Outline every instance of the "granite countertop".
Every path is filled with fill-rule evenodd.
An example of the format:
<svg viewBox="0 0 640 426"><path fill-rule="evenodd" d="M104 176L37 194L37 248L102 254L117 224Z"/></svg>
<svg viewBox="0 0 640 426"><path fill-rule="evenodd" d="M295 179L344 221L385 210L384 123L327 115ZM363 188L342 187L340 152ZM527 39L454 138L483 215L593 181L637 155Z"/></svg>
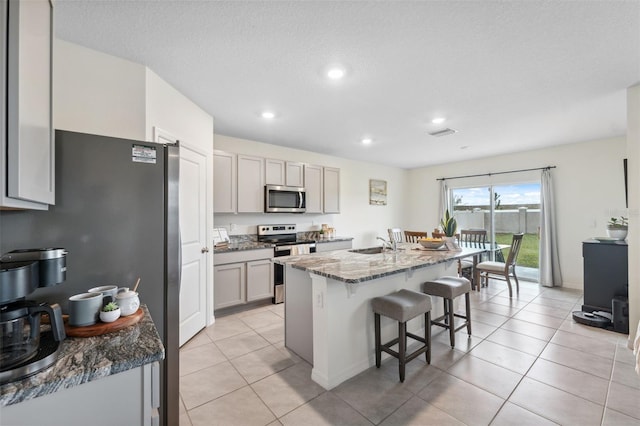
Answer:
<svg viewBox="0 0 640 426"><path fill-rule="evenodd" d="M214 254L218 254L222 253L239 251L264 249L273 248L273 244L254 241L242 241L238 242L232 241L228 246L224 247L214 247Z"/></svg>
<svg viewBox="0 0 640 426"><path fill-rule="evenodd" d="M317 244L318 243L328 243L332 242L349 241L353 240L353 237L347 237L337 236L327 239L319 239L315 240Z"/></svg>
<svg viewBox="0 0 640 426"><path fill-rule="evenodd" d="M11 405L95 380L164 359L164 347L147 308L143 305L144 317L136 324L116 332L88 338L76 338L68 337L62 342L58 360L49 368L27 378L6 384L0 386L0 406Z"/></svg>
<svg viewBox="0 0 640 426"><path fill-rule="evenodd" d="M232 238L231 243L225 247L214 247L214 254L250 250L255 250L273 248L275 244L259 242L254 239L238 239ZM298 241L302 241L315 242L320 244L325 243L353 240L353 237L334 237L330 239L324 239L314 238L313 235L304 235L304 233L298 236Z"/></svg>
<svg viewBox="0 0 640 426"><path fill-rule="evenodd" d="M296 256L289 256L274 258L274 262L313 273L347 283L358 283L380 278L445 262L482 253L486 249L477 249L463 248L458 251L436 250L418 250L419 244L407 243L401 243L397 252L387 250L379 254L367 254L355 253L348 250L342 250Z"/></svg>

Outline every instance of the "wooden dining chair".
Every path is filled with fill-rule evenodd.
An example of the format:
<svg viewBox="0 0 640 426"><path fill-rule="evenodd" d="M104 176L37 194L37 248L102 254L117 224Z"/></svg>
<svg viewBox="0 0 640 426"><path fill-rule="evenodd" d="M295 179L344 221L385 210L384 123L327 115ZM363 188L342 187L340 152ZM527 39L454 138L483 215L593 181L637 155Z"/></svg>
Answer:
<svg viewBox="0 0 640 426"><path fill-rule="evenodd" d="M389 238L391 242L394 242L399 243L404 242L403 237L403 231L399 228L389 228L388 231Z"/></svg>
<svg viewBox="0 0 640 426"><path fill-rule="evenodd" d="M461 230L460 235L460 240L464 245L465 247L476 248L484 247L486 243L487 230L483 229L467 229L465 230ZM472 282L472 285L475 289L477 284L473 281L473 261L467 258L459 260L459 274ZM479 291L479 286L477 288Z"/></svg>
<svg viewBox="0 0 640 426"><path fill-rule="evenodd" d="M489 278L506 281L509 289L509 297L512 297L512 288L510 278L511 276L515 280L516 286L516 291L519 292L519 284L516 272L516 264L524 233L513 234L512 242L506 262L499 262L491 261L481 262L476 265L476 269L480 278L480 282L482 285L483 279L488 287Z"/></svg>
<svg viewBox="0 0 640 426"><path fill-rule="evenodd" d="M408 242L414 243L418 243L418 240L422 238L428 238L428 235L429 236L427 232L417 231L404 231L405 241Z"/></svg>

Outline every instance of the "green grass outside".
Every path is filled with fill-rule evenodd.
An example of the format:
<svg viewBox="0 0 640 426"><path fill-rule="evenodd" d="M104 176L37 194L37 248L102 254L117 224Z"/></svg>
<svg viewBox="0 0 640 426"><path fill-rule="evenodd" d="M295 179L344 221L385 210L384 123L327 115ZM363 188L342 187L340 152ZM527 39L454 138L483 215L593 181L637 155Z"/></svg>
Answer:
<svg viewBox="0 0 640 426"><path fill-rule="evenodd" d="M525 234L523 237L522 243L517 261L518 266L537 268L539 267L539 240L537 234ZM498 244L511 244L513 234L507 233L498 233L496 236L496 240ZM503 249L504 260L506 260L510 249Z"/></svg>

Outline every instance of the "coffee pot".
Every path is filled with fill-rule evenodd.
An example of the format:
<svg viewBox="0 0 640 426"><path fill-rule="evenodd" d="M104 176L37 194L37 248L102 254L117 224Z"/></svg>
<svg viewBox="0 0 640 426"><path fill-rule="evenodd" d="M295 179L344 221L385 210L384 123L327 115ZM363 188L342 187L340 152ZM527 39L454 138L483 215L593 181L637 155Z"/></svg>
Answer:
<svg viewBox="0 0 640 426"><path fill-rule="evenodd" d="M59 248L16 250L0 256L0 383L11 381L34 373L49 366L56 360L60 342L66 338L60 306L56 304L38 303L24 298L40 287L47 287L60 284L66 280L66 250ZM51 331L42 334L40 328L41 316L44 312L50 317Z"/></svg>

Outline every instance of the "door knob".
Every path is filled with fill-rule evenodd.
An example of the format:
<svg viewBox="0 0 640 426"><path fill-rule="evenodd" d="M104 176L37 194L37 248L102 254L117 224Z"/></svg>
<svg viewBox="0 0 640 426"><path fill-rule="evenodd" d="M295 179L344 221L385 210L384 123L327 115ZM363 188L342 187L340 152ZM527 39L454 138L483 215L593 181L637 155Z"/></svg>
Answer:
<svg viewBox="0 0 640 426"><path fill-rule="evenodd" d="M209 248L208 247L204 247L201 249L201 253L207 253L209 252Z"/></svg>

